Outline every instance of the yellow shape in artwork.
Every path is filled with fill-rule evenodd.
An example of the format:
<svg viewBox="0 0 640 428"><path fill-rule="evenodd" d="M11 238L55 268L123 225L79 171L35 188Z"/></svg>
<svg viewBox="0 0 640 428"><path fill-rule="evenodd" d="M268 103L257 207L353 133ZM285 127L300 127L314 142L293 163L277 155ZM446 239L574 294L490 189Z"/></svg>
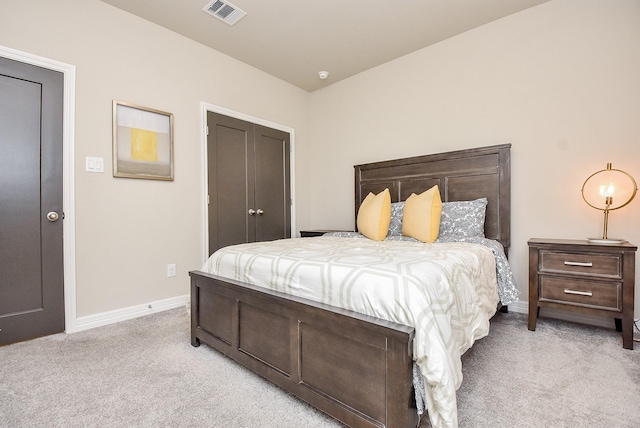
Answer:
<svg viewBox="0 0 640 428"><path fill-rule="evenodd" d="M158 136L157 132L135 128L131 128L131 156L132 160L151 162L158 162Z"/></svg>

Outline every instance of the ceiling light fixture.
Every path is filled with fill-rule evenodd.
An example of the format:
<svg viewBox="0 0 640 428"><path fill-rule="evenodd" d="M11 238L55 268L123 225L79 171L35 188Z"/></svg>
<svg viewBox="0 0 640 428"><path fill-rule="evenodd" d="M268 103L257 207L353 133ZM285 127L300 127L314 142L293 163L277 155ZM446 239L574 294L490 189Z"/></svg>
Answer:
<svg viewBox="0 0 640 428"><path fill-rule="evenodd" d="M319 71L318 74L319 78L323 80L327 79L329 75L329 72L325 71Z"/></svg>

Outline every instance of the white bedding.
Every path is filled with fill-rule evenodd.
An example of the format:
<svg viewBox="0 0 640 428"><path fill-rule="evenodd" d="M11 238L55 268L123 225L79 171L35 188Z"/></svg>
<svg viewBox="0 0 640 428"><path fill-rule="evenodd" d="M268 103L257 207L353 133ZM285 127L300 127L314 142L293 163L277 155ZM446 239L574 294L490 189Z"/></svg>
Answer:
<svg viewBox="0 0 640 428"><path fill-rule="evenodd" d="M401 241L376 241L335 237L313 237L243 244L222 248L211 256L202 270L211 273L411 326L415 328L414 357L424 379L429 416L434 427L457 427L456 391L462 381L461 356L478 339L488 335L490 317L495 313L498 302L495 258L491 250L479 244L458 242L429 244Z"/></svg>

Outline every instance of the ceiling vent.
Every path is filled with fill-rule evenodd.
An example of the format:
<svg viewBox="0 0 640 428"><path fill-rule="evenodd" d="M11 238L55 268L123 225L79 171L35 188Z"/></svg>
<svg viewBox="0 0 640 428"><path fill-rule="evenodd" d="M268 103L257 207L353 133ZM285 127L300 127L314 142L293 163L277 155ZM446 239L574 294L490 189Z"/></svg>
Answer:
<svg viewBox="0 0 640 428"><path fill-rule="evenodd" d="M203 10L208 13L225 22L230 25L233 25L246 15L246 12L226 1L218 0L213 0L204 7Z"/></svg>

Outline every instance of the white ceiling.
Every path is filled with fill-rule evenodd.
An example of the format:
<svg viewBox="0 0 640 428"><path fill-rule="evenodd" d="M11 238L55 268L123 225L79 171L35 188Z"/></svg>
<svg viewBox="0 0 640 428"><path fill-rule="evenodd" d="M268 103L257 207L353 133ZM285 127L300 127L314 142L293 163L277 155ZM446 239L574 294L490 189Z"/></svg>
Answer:
<svg viewBox="0 0 640 428"><path fill-rule="evenodd" d="M107 3L192 39L310 92L461 33L549 0L324 0L228 0L248 14L232 27L202 10L211 0L101 0ZM317 75L322 69L331 73L326 80L321 80Z"/></svg>

